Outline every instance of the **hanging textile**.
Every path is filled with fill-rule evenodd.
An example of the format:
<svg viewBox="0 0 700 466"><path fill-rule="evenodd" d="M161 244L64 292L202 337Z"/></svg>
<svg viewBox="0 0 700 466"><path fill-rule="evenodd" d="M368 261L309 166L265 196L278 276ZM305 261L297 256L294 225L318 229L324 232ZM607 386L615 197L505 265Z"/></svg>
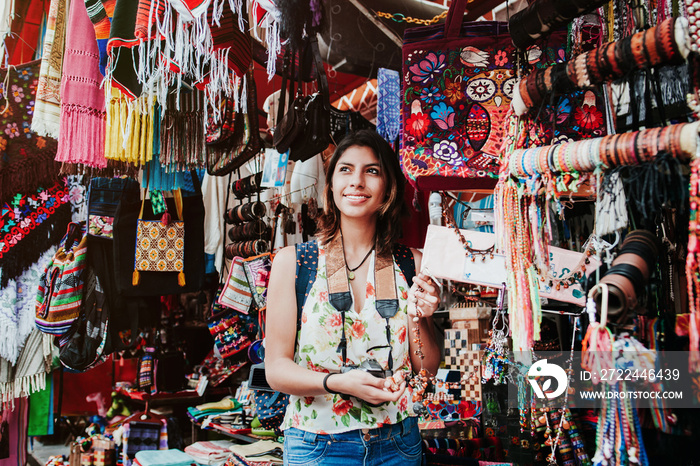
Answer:
<svg viewBox="0 0 700 466"><path fill-rule="evenodd" d="M111 84L125 94L130 101L141 95L142 85L138 80L135 68L135 64L139 62L139 51L137 47L139 40L134 36L138 7L138 3L131 1L118 1L115 6L111 24L109 39L107 43L108 60L106 72Z"/></svg>
<svg viewBox="0 0 700 466"><path fill-rule="evenodd" d="M11 28L12 22L15 16L15 0L6 0L0 4L0 41L3 45L0 45L0 62L4 62L5 56L5 40L11 32Z"/></svg>
<svg viewBox="0 0 700 466"><path fill-rule="evenodd" d="M85 0L86 10L93 25L95 33L99 56L99 65L100 73L104 76L106 72L107 60L107 43L109 39L111 26L111 21L114 14L114 9L116 4L116 0Z"/></svg>
<svg viewBox="0 0 700 466"><path fill-rule="evenodd" d="M30 395L29 400L29 406L27 435L32 436L52 435L54 432L54 396L52 378L47 375L47 385L45 389L36 392Z"/></svg>
<svg viewBox="0 0 700 466"><path fill-rule="evenodd" d="M9 361L0 358L0 399L3 403L8 402L20 397L25 397L46 387L46 375L51 369L51 356L53 344L53 336L44 334L35 328L28 338L21 352L17 364L13 367Z"/></svg>
<svg viewBox="0 0 700 466"><path fill-rule="evenodd" d="M378 73L377 123L377 132L392 145L397 139L400 128L400 106L401 102L400 97L400 77L397 71L383 68L379 68Z"/></svg>
<svg viewBox="0 0 700 466"><path fill-rule="evenodd" d="M56 182L59 166L54 160L57 145L55 140L39 136L33 132L30 127L34 106L35 92L38 84L40 61L36 60L20 66L0 69L0 102L0 202L4 202L17 193L26 194L35 190L41 185L46 185Z"/></svg>
<svg viewBox="0 0 700 466"><path fill-rule="evenodd" d="M60 133L56 157L57 161L84 165L97 168L104 168L108 165L104 155L105 149L105 132L106 128L105 93L100 87L103 77L100 71L100 52L98 43L84 1L72 1L70 7L69 28L67 32L63 72L61 87L61 102Z"/></svg>
<svg viewBox="0 0 700 466"><path fill-rule="evenodd" d="M0 421L1 426L0 431L6 433L0 441L0 459L3 465L11 466L28 464L27 457L27 433L28 411L28 401L24 399L19 399L10 406L3 409Z"/></svg>
<svg viewBox="0 0 700 466"><path fill-rule="evenodd" d="M57 138L59 133L60 99L61 76L65 45L66 21L68 17L67 0L51 0L44 39L39 80L37 88L34 113L31 128L34 132L42 136Z"/></svg>
<svg viewBox="0 0 700 466"><path fill-rule="evenodd" d="M17 278L37 261L44 251L59 243L65 232L71 217L71 208L65 185L61 182L57 182L48 189L40 190L29 196L22 196L18 194L13 198L0 206L0 289L5 287L9 280Z"/></svg>
<svg viewBox="0 0 700 466"><path fill-rule="evenodd" d="M34 328L35 324L36 293L45 267L54 254L57 247L53 246L43 253L39 259L15 280L9 280L6 287L0 289L0 357L7 360L14 365L27 338Z"/></svg>

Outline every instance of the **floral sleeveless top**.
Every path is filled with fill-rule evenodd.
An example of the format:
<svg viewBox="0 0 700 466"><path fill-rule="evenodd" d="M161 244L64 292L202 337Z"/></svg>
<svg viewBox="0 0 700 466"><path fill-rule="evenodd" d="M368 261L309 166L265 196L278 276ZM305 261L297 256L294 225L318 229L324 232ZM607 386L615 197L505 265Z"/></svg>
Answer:
<svg viewBox="0 0 700 466"><path fill-rule="evenodd" d="M409 405L412 388L407 386L403 396L396 402L388 402L374 408L353 397L345 400L339 395L330 394L307 397L291 396L282 429L292 427L319 434L336 433L365 428L375 428L387 424L399 423L409 416ZM325 247L319 244L319 257L316 279L307 297L303 308L295 360L297 364L310 370L321 372L339 372L342 365L341 353L336 351L341 338L341 313L330 304L325 262ZM373 356L385 370L388 366L389 348L381 348L368 351L374 346L387 344L386 331L386 320L380 316L375 307L374 270L375 255L373 251L370 261L365 300L362 310L358 313L354 306L345 313L345 325L348 365L356 365ZM409 286L395 261L394 266L398 290L399 310L390 320L392 353L394 371L400 370L411 371L408 328L407 302Z"/></svg>

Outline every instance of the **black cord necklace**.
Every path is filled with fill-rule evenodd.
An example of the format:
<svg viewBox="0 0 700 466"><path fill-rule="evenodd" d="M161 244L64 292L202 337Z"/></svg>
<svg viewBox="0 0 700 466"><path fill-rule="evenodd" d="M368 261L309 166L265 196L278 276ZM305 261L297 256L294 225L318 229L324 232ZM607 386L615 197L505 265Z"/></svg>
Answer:
<svg viewBox="0 0 700 466"><path fill-rule="evenodd" d="M372 247L365 256L362 260L359 265L354 268L350 268L347 264L344 248L343 249L343 254L345 262L346 269L348 270L348 276L349 280L354 280L355 276L354 272L360 268L368 258L374 249L374 247Z"/></svg>

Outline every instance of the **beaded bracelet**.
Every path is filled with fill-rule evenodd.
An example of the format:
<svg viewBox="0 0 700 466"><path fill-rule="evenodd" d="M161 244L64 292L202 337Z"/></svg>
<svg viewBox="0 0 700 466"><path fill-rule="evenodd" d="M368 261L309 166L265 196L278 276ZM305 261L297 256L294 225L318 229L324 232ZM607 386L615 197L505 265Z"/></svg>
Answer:
<svg viewBox="0 0 700 466"><path fill-rule="evenodd" d="M569 143L567 149L565 153L565 164L566 172L569 173L575 171L573 164L573 160L575 148L575 143Z"/></svg>

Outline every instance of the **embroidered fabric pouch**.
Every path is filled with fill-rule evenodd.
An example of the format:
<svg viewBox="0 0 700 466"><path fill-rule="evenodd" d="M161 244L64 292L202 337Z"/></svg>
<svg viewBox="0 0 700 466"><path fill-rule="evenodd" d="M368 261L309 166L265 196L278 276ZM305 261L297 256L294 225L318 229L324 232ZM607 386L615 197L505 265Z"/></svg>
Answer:
<svg viewBox="0 0 700 466"><path fill-rule="evenodd" d="M222 358L231 356L248 347L251 343L240 316L236 311L229 309L226 313L210 318L208 322L208 327L211 334L214 339L216 347Z"/></svg>
<svg viewBox="0 0 700 466"><path fill-rule="evenodd" d="M243 265L246 277L254 300L258 310L264 310L266 306L267 291L272 261L270 253L266 253L243 260Z"/></svg>
<svg viewBox="0 0 700 466"><path fill-rule="evenodd" d="M247 314L253 299L251 289L243 265L243 258L237 256L233 258L226 283L218 299L218 303L222 305L242 313Z"/></svg>

